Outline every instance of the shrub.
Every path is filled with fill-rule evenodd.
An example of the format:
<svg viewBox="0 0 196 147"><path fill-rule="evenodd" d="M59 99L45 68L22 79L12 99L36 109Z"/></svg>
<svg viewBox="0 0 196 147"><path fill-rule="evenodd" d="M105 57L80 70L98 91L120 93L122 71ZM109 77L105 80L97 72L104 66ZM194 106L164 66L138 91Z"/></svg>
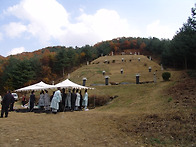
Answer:
<svg viewBox="0 0 196 147"><path fill-rule="evenodd" d="M163 74L162 72L162 77L164 81L168 81L171 76L171 73L169 72L164 72Z"/></svg>
<svg viewBox="0 0 196 147"><path fill-rule="evenodd" d="M101 106L106 105L110 100L111 102L111 97L107 95L90 95L89 98L89 107L94 107L94 105L97 106Z"/></svg>
<svg viewBox="0 0 196 147"><path fill-rule="evenodd" d="M187 71L187 74L192 78L196 78L196 70L189 70L191 71Z"/></svg>

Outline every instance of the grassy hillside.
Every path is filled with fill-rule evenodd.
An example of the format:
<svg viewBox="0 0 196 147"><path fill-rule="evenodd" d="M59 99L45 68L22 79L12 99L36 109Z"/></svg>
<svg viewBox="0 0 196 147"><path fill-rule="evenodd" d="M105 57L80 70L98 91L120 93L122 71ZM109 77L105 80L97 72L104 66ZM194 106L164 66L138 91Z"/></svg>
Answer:
<svg viewBox="0 0 196 147"><path fill-rule="evenodd" d="M24 113L11 112L7 119L1 119L2 124L0 127L1 136L0 141L0 146L66 146L93 146L140 146L195 146L196 115L195 111L196 105L196 80L189 78L185 71L168 70L172 74L170 81L164 82L161 77L162 71L160 66L146 57L141 55L129 55L124 56L109 56L101 57L94 61L89 65L84 66L72 73L70 79L78 84L82 84L82 78L87 77L87 85L104 83L105 79L101 71L105 70L110 77L109 81L121 83L122 82L128 82L133 84L120 85L94 86L95 90L88 90L89 96L97 95L97 99L104 97L118 96L106 105L87 111L58 113L57 115L48 114ZM140 73L140 81L153 81L153 74L156 70L157 79L157 83L139 84L135 84L135 74ZM120 68L124 68L124 74L120 74ZM152 68L152 72L147 71L150 65ZM106 60L111 63L102 63ZM122 58L127 61L122 63ZM112 63L114 59L116 63Z"/></svg>
<svg viewBox="0 0 196 147"><path fill-rule="evenodd" d="M101 57L95 60L89 65L84 66L81 68L73 72L70 79L75 82L82 84L82 78L85 77L87 78L87 86L89 86L92 84L99 83L103 83L104 85L105 80L103 75L102 74L103 69L106 73L104 74L110 77L109 81L112 82L119 82L117 83L124 82L135 83L135 76L136 74L140 74L140 81L153 81L153 75L156 70L157 77L159 82L161 80L160 77L162 73L160 65L150 60L145 56L141 55L118 55L114 56L107 56ZM121 75L120 71L122 67L124 74ZM148 71L149 67L151 67L152 71L150 72ZM103 62L108 61L109 63L110 64L106 63ZM122 57L124 60L124 62L122 62ZM138 61L138 58L140 58L140 61Z"/></svg>
<svg viewBox="0 0 196 147"><path fill-rule="evenodd" d="M107 75L110 77L109 81L116 82L129 82L134 84L121 85L95 86L95 90L90 90L89 95L100 95L113 96L117 95L118 97L112 101L107 105L96 108L96 111L119 114L120 118L117 122L120 128L129 135L139 135L143 139L145 143L153 145L169 145L180 144L188 145L193 144L195 125L195 97L194 99L195 92L192 93L192 97L187 96L187 93L184 93L184 87L176 88L176 90L171 92L171 90L178 86L179 82L182 86L184 81L195 81L195 79L190 80L185 71L181 71L169 70L172 76L169 82L163 82L161 74L165 71L162 71L160 65L150 60L146 57L141 55L130 55L122 56L107 56L99 58L91 63L77 70L71 74L71 80L81 84L83 76L87 78L87 87L94 83L104 83L104 77L101 72L105 70ZM135 76L138 72L140 75L140 81L153 81L153 75L156 70L157 81L156 83L140 84L135 84ZM193 82L193 86L189 86L190 91L193 89L195 82ZM122 67L124 70L124 74L119 73ZM179 94L184 100L178 100ZM152 72L148 70L149 66L152 67ZM187 97L190 99L188 104L186 102ZM107 60L111 63L102 63ZM121 62L123 57L126 62ZM137 61L139 57L141 61ZM111 62L115 59L115 63ZM193 103L193 105L189 105L189 104ZM187 107L183 107L184 104Z"/></svg>
<svg viewBox="0 0 196 147"><path fill-rule="evenodd" d="M162 76L161 78L162 72L160 65L150 60L146 56L140 55L119 55L117 56L106 56L98 58L89 65L84 66L81 68L75 71L71 74L71 80L77 83L82 84L82 78L85 77L87 78L86 86L90 86L93 84L105 84L105 79L102 73L103 70L106 71L106 75L110 77L108 82L113 82L118 83L127 82L131 84L110 85L106 86L94 86L95 89L89 91L89 95L93 95L118 96L118 98L113 100L110 105L100 108L101 112L102 110L113 111L114 109L117 111L126 111L131 112L141 110L145 112L150 108L149 104L157 106L157 103L153 104L152 102L157 96L162 87L166 86L162 81ZM153 81L154 73L156 71L156 83L142 84L136 84L136 74L140 74L140 82ZM120 72L121 68L123 68L124 72L122 75ZM153 71L149 72L149 67L151 67ZM107 59L110 63L104 63ZM124 58L124 62L122 62L122 58ZM157 88L157 92L153 90ZM140 61L137 59L140 58Z"/></svg>

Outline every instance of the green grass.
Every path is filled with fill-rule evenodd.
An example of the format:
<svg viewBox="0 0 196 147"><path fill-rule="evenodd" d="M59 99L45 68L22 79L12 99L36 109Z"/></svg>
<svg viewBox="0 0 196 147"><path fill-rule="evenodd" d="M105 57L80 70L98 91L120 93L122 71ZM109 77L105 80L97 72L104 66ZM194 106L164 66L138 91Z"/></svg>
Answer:
<svg viewBox="0 0 196 147"><path fill-rule="evenodd" d="M117 111L123 112L142 113L151 113L156 111L160 112L160 108L165 109L166 102L161 99L159 91L155 90L156 85L152 83L153 84L146 84L136 85L136 84L112 86L97 86L95 90L89 91L89 95L97 94L113 96L117 95L118 97L111 102L110 104L103 107L99 108L100 111L114 111L119 112ZM157 104L158 104L163 107L160 107L156 108Z"/></svg>
<svg viewBox="0 0 196 147"><path fill-rule="evenodd" d="M107 75L109 75L109 82L118 82L116 83L125 82L129 82L133 84L123 85L96 86L94 90L88 90L89 95L102 95L113 96L117 95L118 97L112 101L109 105L99 108L99 110L103 111L110 111L133 112L137 113L144 112L144 113L154 111L152 108L155 107L154 109L158 111L161 108L156 108L157 104L160 104L163 110L166 102L161 99L161 94L160 92L162 87L168 83L162 81L161 77L162 73L160 66L156 63L147 59L147 57L141 55L137 56L133 55L126 55L122 56L120 55L118 56L107 56L101 57L92 62L96 63L99 62L99 64L92 64L83 66L70 74L70 80L79 84L82 84L82 79L87 77L86 86L90 86L92 84L105 84L105 79L103 75L102 76L102 71L105 70ZM134 84L136 82L135 75L136 73L140 73L140 81L153 81L153 71L157 70L157 84L152 83L148 84ZM107 59L109 61L115 60L115 63L110 62L110 64L106 64L102 63ZM152 66L152 72L148 72L148 66ZM120 69L123 68L125 73L120 74ZM127 61L125 62L120 61L123 57ZM139 58L142 60L138 61L138 59ZM129 60L130 59L133 61L129 62Z"/></svg>
<svg viewBox="0 0 196 147"><path fill-rule="evenodd" d="M107 75L110 77L109 82L128 82L135 83L136 79L135 75L138 73L142 76L140 76L140 81L153 81L153 74L157 69L157 81L163 80L161 78L162 71L160 70L161 68L158 64L152 61L151 61L146 57L141 55L137 56L133 55L126 55L122 56L121 55L117 56L108 56L100 57L91 63L95 63L99 62L99 64L92 64L84 66L71 73L71 80L72 80L77 83L81 83L83 77L87 77L87 81L86 83L88 87L92 84L97 83L104 83L105 81L103 74L102 76L102 71L104 70L106 71L105 75ZM102 63L106 60L110 61L115 60L115 63L110 62L110 64L106 64ZM148 66L152 66L152 72L148 72ZM119 74L122 67L124 71L124 75ZM126 61L127 62L122 62L121 60L123 57ZM138 58L141 58L141 61L138 61ZM131 63L128 59L132 59Z"/></svg>
<svg viewBox="0 0 196 147"><path fill-rule="evenodd" d="M119 96L108 103L108 104L100 107L96 107L95 112L101 112L101 114L104 114L104 118L111 117L111 116L106 114L111 114L116 119L113 123L121 129L125 130L123 133L129 136L133 136L134 138L138 138L148 145L151 146L174 146L179 145L178 142L182 143L182 141L179 141L185 133L185 138L189 134L185 130L189 127L193 130L190 123L190 127L188 123L188 112L181 107L177 108L173 107L173 102L176 99L172 96L168 95L167 90L173 87L178 84L180 80L182 75L182 71L169 71L172 75L170 81L163 81L161 76L164 71L160 71L160 66L156 63L149 60L144 56L124 55L126 56L107 56L99 58L94 61L95 63L99 62L99 64L92 64L84 66L71 73L71 81L82 84L82 78L87 77L86 86L90 86L90 85L95 83L99 84L100 83L105 84L105 77L101 74L104 69L107 73L105 74L110 76L109 82L130 82L134 84L120 85L96 86L94 90L88 90L89 97L93 95L106 97L115 96ZM153 74L156 69L158 71L156 72L157 78L157 83L141 84L135 84L135 74L138 73L140 74L140 81L153 81ZM106 64L102 63L107 59L109 61L115 60L115 63ZM183 144L188 144L192 140L187 137L189 140L184 139L185 143ZM123 75L119 74L122 67L125 70ZM150 65L152 68L152 72L148 72L148 68ZM178 116L183 116L179 118L183 120L175 120L172 118L178 118ZM176 138L171 139L171 135L176 135ZM123 57L126 61L122 63L121 58ZM137 59L139 57L142 59L139 63ZM193 132L189 137L193 137ZM132 59L131 63L128 59ZM186 120L181 118L187 118L187 122ZM146 137L149 140L145 140ZM163 130L158 130L161 128ZM136 130L136 133L133 131ZM122 132L119 132L120 135ZM155 116L157 117L150 117Z"/></svg>
<svg viewBox="0 0 196 147"><path fill-rule="evenodd" d="M160 92L161 88L156 89L161 83L164 87L165 83L162 83L162 79L161 75L162 75L161 67L156 63L150 60L146 57L142 55L137 56L133 55L121 55L117 56L106 56L98 58L89 65L84 66L71 73L71 80L79 84L82 84L82 78L87 77L86 86L90 86L92 84L105 84L105 77L101 74L104 69L107 73L104 75L109 75L109 82L115 82L119 83L124 82L134 83L132 84L124 85L94 86L95 90L88 90L89 95L106 95L113 96L118 95L118 98L114 99L109 105L99 108L100 111L118 111L125 112L123 111L134 112L150 112L152 111L150 107L156 107L158 103L164 106L166 105L160 103L166 103L160 97ZM140 75L140 82L147 81L153 81L153 75L156 70L157 84L152 83L150 84L140 84L138 85L134 84L137 81L135 76L138 72ZM152 66L152 72L148 72L148 66ZM106 60L110 61L110 64L106 64L102 63ZM119 73L121 68L123 68L124 72L123 74ZM122 57L127 61L125 62L121 61ZM116 63L111 63L114 59ZM94 63L99 63L100 64L91 64ZM138 59L139 58L142 60L138 61ZM130 62L129 60L133 60Z"/></svg>

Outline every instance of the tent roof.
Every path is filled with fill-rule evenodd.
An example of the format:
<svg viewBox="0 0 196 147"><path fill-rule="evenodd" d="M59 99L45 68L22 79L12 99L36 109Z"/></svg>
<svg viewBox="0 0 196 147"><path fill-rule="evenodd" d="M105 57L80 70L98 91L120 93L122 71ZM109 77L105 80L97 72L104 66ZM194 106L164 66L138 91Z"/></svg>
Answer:
<svg viewBox="0 0 196 147"><path fill-rule="evenodd" d="M57 87L66 88L70 88L83 89L95 89L93 88L92 88L80 85L73 82L68 79L65 80L55 85L56 89Z"/></svg>
<svg viewBox="0 0 196 147"><path fill-rule="evenodd" d="M50 85L45 83L42 81L40 82L35 84L22 88L15 90L17 92L24 91L37 90L42 90L50 88L53 88L54 86L55 85Z"/></svg>
<svg viewBox="0 0 196 147"><path fill-rule="evenodd" d="M25 91L38 90L42 90L52 88L50 89L55 88L59 88L57 87L65 88L69 88L84 89L95 89L93 88L92 88L80 85L73 82L68 79L65 80L55 85L51 85L47 84L42 81L38 83L22 88L15 90L17 92Z"/></svg>

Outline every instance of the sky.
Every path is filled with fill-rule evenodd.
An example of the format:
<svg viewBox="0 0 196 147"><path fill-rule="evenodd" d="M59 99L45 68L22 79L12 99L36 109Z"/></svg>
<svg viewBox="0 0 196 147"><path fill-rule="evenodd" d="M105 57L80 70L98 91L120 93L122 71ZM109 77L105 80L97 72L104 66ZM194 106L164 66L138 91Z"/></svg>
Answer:
<svg viewBox="0 0 196 147"><path fill-rule="evenodd" d="M0 0L0 55L4 57L24 52L30 52L50 46L57 46L59 45L69 47L79 47L87 45L93 45L99 42L109 40L120 37L156 37L160 39L171 39L187 20L190 15L191 17L191 8L195 6L196 0Z"/></svg>

